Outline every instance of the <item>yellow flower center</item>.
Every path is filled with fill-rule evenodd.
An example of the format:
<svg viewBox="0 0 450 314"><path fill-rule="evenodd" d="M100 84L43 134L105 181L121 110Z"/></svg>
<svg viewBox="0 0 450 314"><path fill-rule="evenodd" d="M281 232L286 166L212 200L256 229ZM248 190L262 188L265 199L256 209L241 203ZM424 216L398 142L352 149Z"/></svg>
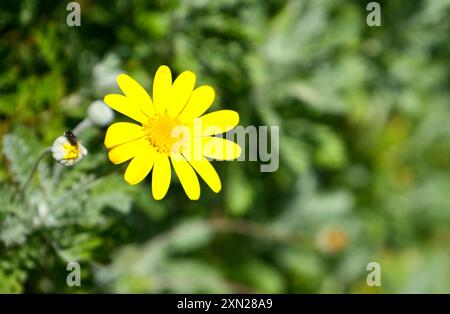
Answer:
<svg viewBox="0 0 450 314"><path fill-rule="evenodd" d="M76 159L79 155L79 150L78 145L74 146L69 143L65 143L64 145L65 153L64 159Z"/></svg>
<svg viewBox="0 0 450 314"><path fill-rule="evenodd" d="M165 114L162 114L148 119L147 123L143 125L145 136L148 141L158 152L168 154L172 152L181 152L182 148L182 144L184 139L184 127L182 123L176 118L171 117Z"/></svg>

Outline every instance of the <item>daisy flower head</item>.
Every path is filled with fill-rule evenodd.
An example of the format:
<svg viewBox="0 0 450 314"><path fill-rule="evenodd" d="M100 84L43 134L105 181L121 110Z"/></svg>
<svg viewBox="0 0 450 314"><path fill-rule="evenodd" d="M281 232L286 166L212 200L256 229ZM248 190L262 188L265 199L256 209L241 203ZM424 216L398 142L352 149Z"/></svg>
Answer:
<svg viewBox="0 0 450 314"><path fill-rule="evenodd" d="M55 160L61 164L68 166L72 166L83 158L87 153L86 149L80 142L74 134L70 131L66 131L63 136L58 137L54 142L51 148L52 155Z"/></svg>
<svg viewBox="0 0 450 314"><path fill-rule="evenodd" d="M171 165L188 197L196 201L200 195L200 186L197 173L214 192L221 191L221 181L216 171L207 158L229 160L237 158L241 152L240 146L233 142L214 136L232 130L239 123L239 114L231 110L221 110L204 114L214 101L215 93L212 87L205 85L195 88L196 75L189 71L182 72L173 82L170 69L166 66L159 66L153 81L152 98L139 83L127 75L122 74L117 77L117 82L124 95L116 94L105 95L104 102L113 109L136 121L137 123L120 122L112 124L107 130L104 143L108 151L108 157L115 165L131 160L125 172L124 180L133 185L139 183L151 172L151 185L153 198L161 200L167 193L171 179Z"/></svg>

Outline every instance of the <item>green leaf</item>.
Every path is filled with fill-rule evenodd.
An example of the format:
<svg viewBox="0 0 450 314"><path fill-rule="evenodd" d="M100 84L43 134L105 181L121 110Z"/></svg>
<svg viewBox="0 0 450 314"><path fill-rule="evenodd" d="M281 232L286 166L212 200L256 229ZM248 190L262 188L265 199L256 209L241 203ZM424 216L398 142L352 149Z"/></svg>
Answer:
<svg viewBox="0 0 450 314"><path fill-rule="evenodd" d="M28 177L32 168L34 154L30 150L26 142L21 138L13 134L8 134L3 137L3 151L8 161L9 168L13 177L14 181L18 182L21 186L24 184Z"/></svg>

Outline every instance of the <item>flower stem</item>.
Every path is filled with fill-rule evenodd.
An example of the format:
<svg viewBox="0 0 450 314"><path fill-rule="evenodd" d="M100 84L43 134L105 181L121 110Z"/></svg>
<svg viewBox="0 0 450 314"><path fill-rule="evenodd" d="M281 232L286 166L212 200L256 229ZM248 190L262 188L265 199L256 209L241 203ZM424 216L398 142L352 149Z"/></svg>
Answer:
<svg viewBox="0 0 450 314"><path fill-rule="evenodd" d="M34 164L32 169L29 175L22 188L22 192L25 193L26 190L34 175L38 168L39 164L44 157L49 153L51 152L51 147L47 147L38 157L38 158Z"/></svg>
<svg viewBox="0 0 450 314"><path fill-rule="evenodd" d="M78 123L72 131L77 137L82 131L83 131L91 126L93 126L92 125L91 121L87 118L86 118L79 123Z"/></svg>

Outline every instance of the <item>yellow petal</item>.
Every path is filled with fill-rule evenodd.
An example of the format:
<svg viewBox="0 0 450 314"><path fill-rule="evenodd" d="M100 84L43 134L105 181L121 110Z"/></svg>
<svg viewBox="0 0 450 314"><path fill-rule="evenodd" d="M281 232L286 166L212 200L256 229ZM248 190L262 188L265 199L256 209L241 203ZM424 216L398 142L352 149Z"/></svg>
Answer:
<svg viewBox="0 0 450 314"><path fill-rule="evenodd" d="M152 182L152 193L155 200L161 200L166 194L168 190L170 184L171 176L171 169L169 159L167 155L163 154L156 154L155 163L153 167Z"/></svg>
<svg viewBox="0 0 450 314"><path fill-rule="evenodd" d="M153 117L155 112L153 104L151 99L149 95L145 89L139 83L129 76L125 74L120 74L117 78L118 85L129 100L129 103L138 108L148 117Z"/></svg>
<svg viewBox="0 0 450 314"><path fill-rule="evenodd" d="M144 136L144 132L142 126L137 125L132 123L123 122L119 122L111 125L107 130L105 137L104 143L107 149L142 137Z"/></svg>
<svg viewBox="0 0 450 314"><path fill-rule="evenodd" d="M109 94L104 97L104 101L108 106L117 111L141 123L145 123L148 119L148 118L140 108L128 98L125 96L117 94Z"/></svg>
<svg viewBox="0 0 450 314"><path fill-rule="evenodd" d="M169 106L167 111L169 115L174 117L178 116L185 106L190 98L194 88L196 80L196 77L194 73L189 71L184 71L177 77L172 86L170 93L170 97Z"/></svg>
<svg viewBox="0 0 450 314"><path fill-rule="evenodd" d="M235 159L239 157L241 153L241 147L237 144L231 141L222 138L216 137L204 137L203 140L203 152L204 156L218 160L230 160Z"/></svg>
<svg viewBox="0 0 450 314"><path fill-rule="evenodd" d="M170 92L172 85L172 78L170 69L164 65L159 67L155 75L153 83L153 98L155 109L157 113L162 113L166 111L169 106L169 100Z"/></svg>
<svg viewBox="0 0 450 314"><path fill-rule="evenodd" d="M213 102L215 97L215 93L213 88L209 86L203 85L194 90L188 102L180 114L178 118L183 122L187 123L200 116L210 107Z"/></svg>
<svg viewBox="0 0 450 314"><path fill-rule="evenodd" d="M182 186L188 197L192 200L198 200L200 196L200 187L199 182L197 176L195 172L191 166L181 154L173 154L171 157L172 164L175 171L179 179Z"/></svg>
<svg viewBox="0 0 450 314"><path fill-rule="evenodd" d="M144 179L148 174L153 166L155 159L156 152L151 146L147 144L148 145L142 145L140 150L137 154L132 160L128 166L125 173L124 178L129 184L134 185L138 183Z"/></svg>
<svg viewBox="0 0 450 314"><path fill-rule="evenodd" d="M220 110L205 115L199 118L195 119L192 125L194 136L205 136L218 134L226 132L234 128L239 122L239 115L237 112L230 110Z"/></svg>
<svg viewBox="0 0 450 314"><path fill-rule="evenodd" d="M220 178L214 168L211 164L206 158L202 156L200 160L193 159L191 160L188 159L189 162L194 169L211 189L216 193L221 190L221 183Z"/></svg>
<svg viewBox="0 0 450 314"><path fill-rule="evenodd" d="M111 162L115 164L119 164L129 160L137 155L139 151L142 146L147 145L147 141L143 138L142 138L132 141L116 146L115 146L108 151L108 156Z"/></svg>

